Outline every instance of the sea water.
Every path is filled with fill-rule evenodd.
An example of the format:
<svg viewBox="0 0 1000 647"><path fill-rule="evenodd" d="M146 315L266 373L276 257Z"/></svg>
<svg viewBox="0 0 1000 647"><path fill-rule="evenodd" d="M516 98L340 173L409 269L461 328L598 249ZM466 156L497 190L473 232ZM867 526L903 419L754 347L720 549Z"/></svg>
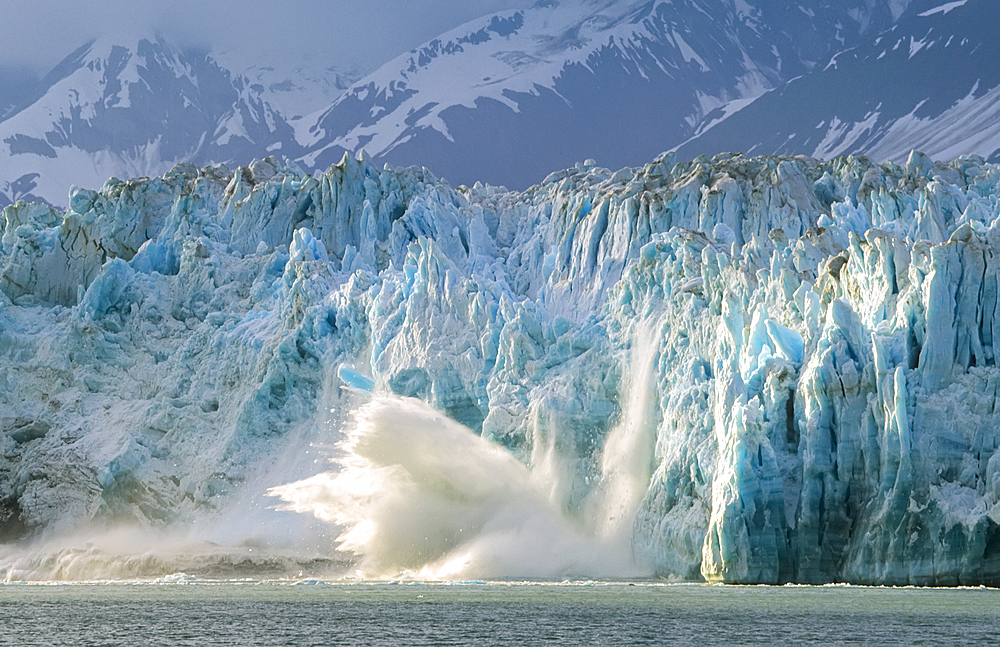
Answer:
<svg viewBox="0 0 1000 647"><path fill-rule="evenodd" d="M189 581L180 576L169 581L134 583L69 584L0 584L0 645L35 645L114 646L137 645L192 646L450 645L993 645L1000 635L1000 591L988 589L931 589L843 587L746 587L648 582L472 582L450 583L390 582L225 582Z"/></svg>

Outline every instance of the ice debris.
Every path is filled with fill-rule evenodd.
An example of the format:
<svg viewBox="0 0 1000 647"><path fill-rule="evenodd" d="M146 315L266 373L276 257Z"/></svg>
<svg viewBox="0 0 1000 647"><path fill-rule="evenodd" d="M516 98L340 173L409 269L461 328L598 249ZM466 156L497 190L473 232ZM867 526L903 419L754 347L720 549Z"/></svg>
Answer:
<svg viewBox="0 0 1000 647"><path fill-rule="evenodd" d="M240 168L180 166L161 178L109 182L99 191L73 190L66 213L19 203L3 210L0 262L0 525L4 538L105 518L165 524L223 504L271 455L311 434L322 408L338 404L336 374L350 387L415 397L507 448L549 484L552 497L572 516L599 486L607 469L604 441L630 415L637 448L648 442L652 458L633 457L643 478L632 525L634 551L664 576L744 583L1000 584L1000 168L973 156L936 164L916 152L906 165L876 164L860 156L818 160L725 155L680 163L669 154L642 168L613 173L589 163L549 176L543 184L518 194L483 186L451 188L422 169L375 168L366 158L350 158L313 177L271 159Z"/></svg>

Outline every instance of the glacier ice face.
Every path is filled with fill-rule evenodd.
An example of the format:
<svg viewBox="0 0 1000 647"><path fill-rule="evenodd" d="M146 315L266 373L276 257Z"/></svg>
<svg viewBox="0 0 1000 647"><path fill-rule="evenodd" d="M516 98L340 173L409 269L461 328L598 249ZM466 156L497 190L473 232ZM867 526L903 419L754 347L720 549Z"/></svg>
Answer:
<svg viewBox="0 0 1000 647"><path fill-rule="evenodd" d="M352 409L368 389L418 399L512 453L565 521L601 540L625 526L634 559L660 576L728 582L1000 584L999 348L1000 169L972 156L939 165L915 152L906 165L876 165L865 159L750 158L730 154L680 164L669 154L640 169L616 172L581 163L520 194L482 186L451 188L422 169L377 168L362 154L311 177L269 158L239 169L181 166L161 178L108 183L98 192L75 190L66 213L23 203L4 209L0 257L0 398L0 523L6 538L121 520L162 527L223 509L266 475L273 486L316 474L312 459L278 463L276 457L340 439Z"/></svg>

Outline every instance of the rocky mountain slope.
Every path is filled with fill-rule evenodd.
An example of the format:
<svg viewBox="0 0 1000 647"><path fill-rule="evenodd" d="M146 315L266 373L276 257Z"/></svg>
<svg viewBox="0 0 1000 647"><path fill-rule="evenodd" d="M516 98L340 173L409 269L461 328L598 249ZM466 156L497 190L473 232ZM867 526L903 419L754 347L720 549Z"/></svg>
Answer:
<svg viewBox="0 0 1000 647"><path fill-rule="evenodd" d="M244 53L181 50L155 36L124 43L97 40L72 54L40 81L29 82L14 71L0 77L5 103L0 106L0 203L39 199L65 207L70 185L97 189L108 179L161 175L178 162L239 165L272 154L293 160L308 171L326 169L347 151L353 155L363 148L378 162L424 165L456 185L480 181L523 188L556 170L592 157L608 167L634 166L693 135L707 114L730 101L747 100L827 62L836 51L865 42L892 25L906 0L858 0L812 3L809 9L774 0L703 0L696 2L617 0L545 0L519 11L509 11L475 20L402 55L361 80L330 66L281 72L259 64Z"/></svg>
<svg viewBox="0 0 1000 647"><path fill-rule="evenodd" d="M698 135L676 149L682 157L736 150L749 153L802 154L825 158L861 152L877 160L905 161L911 150L918 149L935 158L946 159L975 152L990 160L1000 160L1000 52L993 27L998 17L998 6L989 0L915 0L895 26L864 44L838 54L829 63L782 85L728 115L726 107L708 116Z"/></svg>
<svg viewBox="0 0 1000 647"><path fill-rule="evenodd" d="M869 0L812 3L808 9L784 2L716 0L695 2L599 1L560 2L544 0L525 10L490 16L460 27L391 62L351 87L310 129L305 166L322 168L363 147L375 158L398 164L423 164L456 184L480 180L523 188L553 171L592 157L609 168L636 165L690 136L705 114L729 101L752 98L829 60L833 54L891 26L903 2L886 3Z"/></svg>
<svg viewBox="0 0 1000 647"><path fill-rule="evenodd" d="M34 92L0 122L0 199L6 202L36 198L64 205L71 184L99 189L110 176L125 178L160 175L181 161L199 164L253 159L283 146L287 154L295 157L295 130L262 96L264 88L221 67L207 52L182 51L160 40L141 39L129 47L107 41L94 41L70 55L37 85Z"/></svg>

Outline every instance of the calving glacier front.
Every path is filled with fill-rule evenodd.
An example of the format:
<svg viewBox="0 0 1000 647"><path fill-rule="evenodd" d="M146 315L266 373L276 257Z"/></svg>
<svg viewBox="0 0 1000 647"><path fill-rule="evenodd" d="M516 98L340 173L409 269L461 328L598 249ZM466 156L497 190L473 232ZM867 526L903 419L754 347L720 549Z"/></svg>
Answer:
<svg viewBox="0 0 1000 647"><path fill-rule="evenodd" d="M895 584L1000 584L1000 368L1000 190L1000 168L973 157L938 165L915 153L906 165L875 165L865 159L748 158L728 155L678 164L672 156L615 173L584 163L520 194L479 186L454 189L418 169L378 169L362 156L310 177L268 159L240 169L179 167L161 179L108 183L100 192L76 191L66 212L17 204L4 210L0 318L4 434L0 435L0 521L6 537L50 539L114 522L170 528L271 505L266 489L336 524L340 547L370 574L408 572L450 577L648 574L731 582L849 582ZM5 562L7 577L58 577L50 557L20 556ZM339 468L314 462L316 444L339 445ZM258 528L227 540L269 547Z"/></svg>

